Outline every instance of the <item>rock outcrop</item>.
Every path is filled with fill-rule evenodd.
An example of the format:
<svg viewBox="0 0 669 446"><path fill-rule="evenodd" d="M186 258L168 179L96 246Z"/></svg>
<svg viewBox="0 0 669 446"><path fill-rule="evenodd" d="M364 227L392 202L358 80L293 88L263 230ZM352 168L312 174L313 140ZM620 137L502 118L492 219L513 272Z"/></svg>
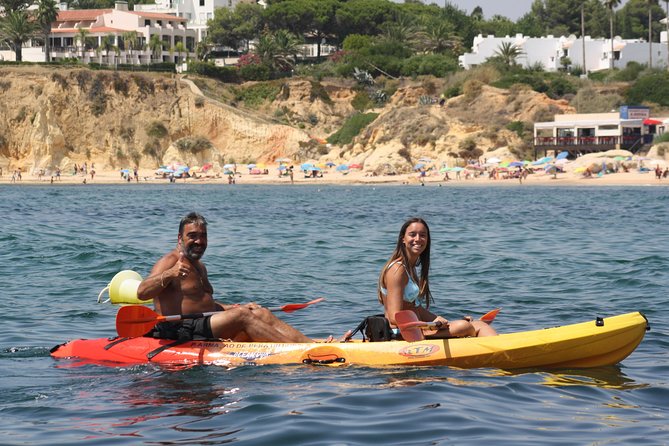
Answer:
<svg viewBox="0 0 669 446"><path fill-rule="evenodd" d="M401 80L386 105L373 110L379 116L350 143L342 147L326 144L324 138L338 130L355 111L352 104L358 92L353 82L336 80L318 82L302 79L285 80L275 101L264 105L263 114L200 96L196 88L169 75L149 73L114 72L36 67L0 68L0 166L7 170L19 167L26 171L60 168L67 172L74 164L95 163L97 169L119 169L137 166L151 169L161 165L181 163L192 165L214 164L218 169L225 163L266 163L282 156L301 163L308 160L361 163L366 171L378 174L408 172L419 159L426 158L454 165L464 152L476 149L483 153L502 148L517 152L523 143L518 131L509 129L507 124L517 121L529 127L536 120L551 119L554 114L574 111L565 101L555 101L528 89L504 90L483 85L477 93L450 98L444 105L424 98L435 92L434 81L428 89L420 80ZM282 116L284 124L267 116Z"/></svg>

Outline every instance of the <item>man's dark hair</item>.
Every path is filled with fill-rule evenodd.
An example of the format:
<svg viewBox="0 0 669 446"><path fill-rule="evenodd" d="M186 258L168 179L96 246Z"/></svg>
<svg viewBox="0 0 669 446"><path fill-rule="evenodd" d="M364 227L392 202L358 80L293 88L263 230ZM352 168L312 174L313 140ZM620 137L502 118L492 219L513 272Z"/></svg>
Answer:
<svg viewBox="0 0 669 446"><path fill-rule="evenodd" d="M179 227L179 234L182 234L183 229L185 225L193 223L207 227L207 222L204 216L196 212L191 212L184 216L181 220Z"/></svg>

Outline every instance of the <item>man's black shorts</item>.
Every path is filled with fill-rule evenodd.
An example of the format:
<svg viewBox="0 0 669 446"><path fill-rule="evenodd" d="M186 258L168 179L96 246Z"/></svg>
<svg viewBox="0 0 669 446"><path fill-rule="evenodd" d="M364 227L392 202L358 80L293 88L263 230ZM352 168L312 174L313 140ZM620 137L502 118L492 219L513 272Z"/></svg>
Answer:
<svg viewBox="0 0 669 446"><path fill-rule="evenodd" d="M211 328L210 316L196 319L188 319L177 322L160 322L145 336L162 339L170 339L183 341L215 339L214 338Z"/></svg>

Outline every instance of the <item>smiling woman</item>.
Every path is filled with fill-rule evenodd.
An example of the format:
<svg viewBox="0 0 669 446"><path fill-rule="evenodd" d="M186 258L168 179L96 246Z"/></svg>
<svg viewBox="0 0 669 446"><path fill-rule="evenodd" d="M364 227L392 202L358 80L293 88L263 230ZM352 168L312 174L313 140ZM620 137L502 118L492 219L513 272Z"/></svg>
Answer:
<svg viewBox="0 0 669 446"><path fill-rule="evenodd" d="M475 336L493 336L497 334L489 324L481 320L473 321L469 318L450 322L441 316L436 315L429 311L430 304L433 300L429 285L430 247L431 241L429 228L425 220L418 218L411 218L404 223L400 230L395 250L382 269L378 282L378 299L384 307L385 316L394 328L394 335L399 336L396 317L398 313L409 311L413 312L418 319L429 322L433 322L436 326L426 332L427 338L445 338ZM417 270L420 265L420 274Z"/></svg>

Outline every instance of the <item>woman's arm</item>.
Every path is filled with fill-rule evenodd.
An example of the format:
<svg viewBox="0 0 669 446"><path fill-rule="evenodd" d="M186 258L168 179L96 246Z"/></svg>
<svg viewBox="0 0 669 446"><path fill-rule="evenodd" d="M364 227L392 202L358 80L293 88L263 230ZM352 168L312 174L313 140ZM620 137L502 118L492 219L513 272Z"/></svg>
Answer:
<svg viewBox="0 0 669 446"><path fill-rule="evenodd" d="M400 263L396 263L386 271L382 283L385 283L387 294L384 299L385 316L393 327L397 326L395 319L395 313L404 309L414 309L408 307L410 304L403 300L404 290L408 282L408 278L405 269Z"/></svg>

